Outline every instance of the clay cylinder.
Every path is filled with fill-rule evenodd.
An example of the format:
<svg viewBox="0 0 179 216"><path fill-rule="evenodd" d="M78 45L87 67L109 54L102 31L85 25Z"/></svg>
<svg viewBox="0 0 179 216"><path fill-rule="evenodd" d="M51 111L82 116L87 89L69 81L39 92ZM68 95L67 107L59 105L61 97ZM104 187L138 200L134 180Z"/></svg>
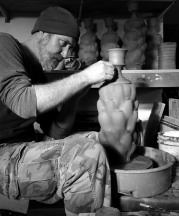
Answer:
<svg viewBox="0 0 179 216"><path fill-rule="evenodd" d="M109 62L110 62L114 65L123 65L126 63L124 62L126 51L127 53L127 49L117 48L113 48L115 49L110 49L108 50L109 56Z"/></svg>

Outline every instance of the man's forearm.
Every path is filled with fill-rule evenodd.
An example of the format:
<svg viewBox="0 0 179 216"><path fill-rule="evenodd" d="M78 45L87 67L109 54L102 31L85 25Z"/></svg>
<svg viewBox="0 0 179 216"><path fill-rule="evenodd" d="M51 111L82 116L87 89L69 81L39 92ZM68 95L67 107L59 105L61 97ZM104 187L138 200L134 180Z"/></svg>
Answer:
<svg viewBox="0 0 179 216"><path fill-rule="evenodd" d="M80 76L77 74L75 74L71 76L63 79L64 80L59 80L48 84L42 85L36 85L34 86L35 88L37 100L37 109L38 113L42 113L52 109L67 101L70 98L78 92L84 88L88 85L88 83L84 76Z"/></svg>
<svg viewBox="0 0 179 216"><path fill-rule="evenodd" d="M100 61L81 71L83 72L76 73L67 78L44 85L34 85L37 99L37 111L38 113L42 113L49 110L54 108L63 103L74 95L81 90L94 84L106 81L110 81L113 78L114 74L114 67L111 63L102 61Z"/></svg>

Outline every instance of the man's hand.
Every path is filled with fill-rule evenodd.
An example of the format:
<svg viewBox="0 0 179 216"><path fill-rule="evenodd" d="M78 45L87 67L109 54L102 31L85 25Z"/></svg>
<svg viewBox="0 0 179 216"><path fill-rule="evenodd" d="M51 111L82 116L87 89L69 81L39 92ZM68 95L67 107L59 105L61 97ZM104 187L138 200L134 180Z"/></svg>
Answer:
<svg viewBox="0 0 179 216"><path fill-rule="evenodd" d="M110 62L104 61L98 61L98 62L92 65L81 72L82 73L86 76L90 85L94 85L95 84L106 81L109 81L114 77L115 73L115 68Z"/></svg>

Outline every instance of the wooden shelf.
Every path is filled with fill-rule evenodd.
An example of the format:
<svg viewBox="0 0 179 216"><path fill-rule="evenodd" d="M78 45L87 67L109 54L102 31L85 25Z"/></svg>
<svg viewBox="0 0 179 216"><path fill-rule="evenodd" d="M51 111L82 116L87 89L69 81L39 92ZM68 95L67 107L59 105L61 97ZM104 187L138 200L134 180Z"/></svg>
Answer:
<svg viewBox="0 0 179 216"><path fill-rule="evenodd" d="M38 12L38 13L50 6L58 6L63 7L71 11L74 15L74 16L78 17L80 7L82 0L1 0L1 4L4 9L9 13L12 12ZM83 4L82 9L81 18L102 16L103 17L106 15L118 16L123 15L129 14L126 3L129 1L123 0L83 0ZM156 13L160 13L168 7L172 2L176 2L178 0L138 0L139 2L139 11L143 13L151 13L155 15Z"/></svg>
<svg viewBox="0 0 179 216"><path fill-rule="evenodd" d="M179 69L173 69L171 70L122 70L123 75L128 79L137 87L147 88L150 87L163 87L161 88L170 87L170 88L177 87L179 86ZM51 81L64 78L71 75L72 74L79 72L80 71L66 71L68 70L57 71L57 70L50 73L46 73L47 78L50 82ZM91 87L93 88L98 88L100 87L102 83L100 84L98 84Z"/></svg>

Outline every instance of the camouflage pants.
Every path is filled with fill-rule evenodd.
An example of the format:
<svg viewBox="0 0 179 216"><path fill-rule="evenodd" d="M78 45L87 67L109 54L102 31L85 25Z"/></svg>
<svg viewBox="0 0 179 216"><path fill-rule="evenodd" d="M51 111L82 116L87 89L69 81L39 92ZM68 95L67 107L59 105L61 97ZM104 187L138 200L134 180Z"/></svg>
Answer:
<svg viewBox="0 0 179 216"><path fill-rule="evenodd" d="M64 139L49 141L25 143L20 144L6 145L0 149L0 193L11 199L31 199L50 204L59 201L60 199L64 199L65 209L67 215L77 215L84 212L94 212L99 208L103 206L109 207L111 200L111 183L109 166L104 149L97 141L98 136L96 132L86 133L72 135Z"/></svg>

